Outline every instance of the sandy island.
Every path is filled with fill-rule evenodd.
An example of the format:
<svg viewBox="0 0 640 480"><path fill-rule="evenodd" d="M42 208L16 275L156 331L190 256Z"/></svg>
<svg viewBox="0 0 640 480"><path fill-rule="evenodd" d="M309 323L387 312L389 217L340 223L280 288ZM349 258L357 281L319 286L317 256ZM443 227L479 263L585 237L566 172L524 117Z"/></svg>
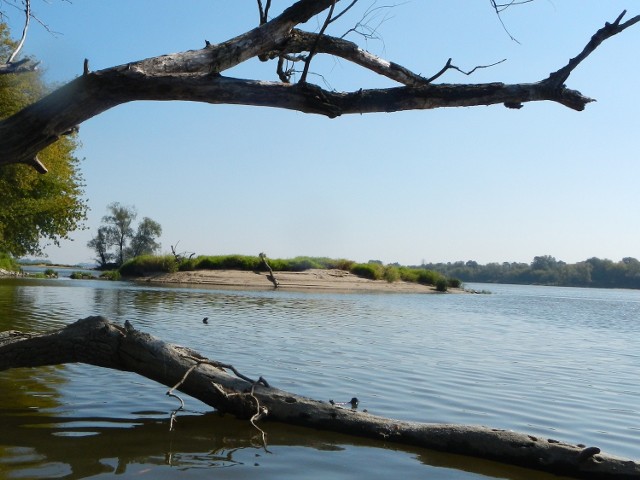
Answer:
<svg viewBox="0 0 640 480"><path fill-rule="evenodd" d="M400 281L390 283L384 280L371 280L359 277L348 272L340 270L311 269L303 272L274 272L280 289L287 290L331 292L423 293L423 294L438 293L433 286L427 286L415 283ZM136 280L153 283L201 285L233 289L264 290L272 290L274 286L267 277L267 272L260 272L229 270L199 270L171 273L166 273L141 277ZM463 289L449 289L449 293L462 293Z"/></svg>

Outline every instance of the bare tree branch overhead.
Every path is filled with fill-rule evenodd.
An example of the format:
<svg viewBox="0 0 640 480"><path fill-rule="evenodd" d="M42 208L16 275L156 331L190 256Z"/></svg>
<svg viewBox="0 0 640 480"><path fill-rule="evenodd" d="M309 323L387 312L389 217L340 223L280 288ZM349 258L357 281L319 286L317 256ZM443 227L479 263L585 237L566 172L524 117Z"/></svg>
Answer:
<svg viewBox="0 0 640 480"><path fill-rule="evenodd" d="M625 12L596 32L577 56L546 78L529 83L433 84L448 69L463 71L450 61L440 70L427 78L402 66L369 53L352 42L325 34L333 19L349 10L355 2L348 2L344 9L333 16L338 0L299 0L273 18L269 18L271 2L258 1L259 24L256 28L220 44L207 43L204 48L146 59L93 72L79 63L77 70L83 74L39 101L0 122L0 164L22 163L31 165L41 172L47 171L37 158L38 152L61 137L76 130L78 125L88 119L120 104L140 100L168 101L173 100L194 101L215 104L232 104L275 107L322 115L331 118L351 114L502 104L510 108L519 108L526 102L551 101L581 112L592 99L564 85L571 72L604 41L640 21L640 15L623 22ZM337 92L307 82L313 57L321 54L333 55L399 83L398 87ZM276 61L277 81L234 78L222 74L227 70L253 58ZM303 75L297 83L289 83L293 72L284 68L285 59L304 61ZM316 33L296 28L317 16L321 29ZM515 2L491 3L497 14Z"/></svg>

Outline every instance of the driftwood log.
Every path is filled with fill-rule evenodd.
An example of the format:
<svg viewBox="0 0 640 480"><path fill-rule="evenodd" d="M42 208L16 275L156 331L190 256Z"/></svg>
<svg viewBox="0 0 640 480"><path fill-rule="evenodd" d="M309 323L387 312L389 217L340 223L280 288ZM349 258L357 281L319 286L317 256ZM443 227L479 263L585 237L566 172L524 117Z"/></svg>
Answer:
<svg viewBox="0 0 640 480"><path fill-rule="evenodd" d="M198 399L219 411L244 419L278 422L353 435L481 458L572 477L588 479L640 479L640 463L607 455L594 446L574 445L515 432L478 426L446 424L427 424L394 420L300 396L270 386L262 378L254 381L238 372L231 366L207 359L191 349L166 343L150 335L137 330L127 321L124 326L115 325L102 317L88 317L51 333L37 334L8 331L0 333L0 371L21 367L33 367L78 362L119 370L134 372L170 387L168 394L178 390Z"/></svg>

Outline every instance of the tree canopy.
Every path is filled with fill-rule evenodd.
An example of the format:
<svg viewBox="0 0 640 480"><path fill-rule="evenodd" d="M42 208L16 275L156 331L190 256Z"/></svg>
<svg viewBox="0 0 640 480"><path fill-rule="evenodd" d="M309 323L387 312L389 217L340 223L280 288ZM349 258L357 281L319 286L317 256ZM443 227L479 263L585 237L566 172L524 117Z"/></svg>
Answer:
<svg viewBox="0 0 640 480"><path fill-rule="evenodd" d="M49 166L49 175L39 175L32 169L24 165L8 165L0 170L0 250L17 256L42 253L42 239L56 243L76 229L81 228L86 217L87 207L86 202L83 198L83 180L79 168L81 163L73 154L79 143L74 133L66 136L43 150L39 155ZM19 111L48 93L38 71L30 71L19 75L0 75L0 120ZM7 26L0 22L0 56L7 57L15 45L10 40Z"/></svg>
<svg viewBox="0 0 640 480"><path fill-rule="evenodd" d="M607 259L600 259L595 257L573 264L569 264L550 255L536 256L530 264L515 262L491 263L482 265L474 261L446 263L430 263L423 266L449 276L454 277L466 282L521 284L530 284L583 287L614 288L629 288L636 289L640 288L640 261L632 257L626 257L617 262Z"/></svg>
<svg viewBox="0 0 640 480"><path fill-rule="evenodd" d="M101 268L105 268L111 265L120 266L128 259L143 255L153 254L160 248L160 244L156 241L162 232L161 224L145 216L135 231L133 223L138 216L135 207L122 205L116 201L107 206L108 214L102 218L102 223L95 236L87 243L88 247L94 250Z"/></svg>

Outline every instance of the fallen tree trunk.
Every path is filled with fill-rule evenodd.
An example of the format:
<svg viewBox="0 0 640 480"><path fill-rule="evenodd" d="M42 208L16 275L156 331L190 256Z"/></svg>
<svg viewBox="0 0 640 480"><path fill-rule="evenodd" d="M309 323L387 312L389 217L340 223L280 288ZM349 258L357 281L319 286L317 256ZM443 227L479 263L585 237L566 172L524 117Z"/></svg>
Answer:
<svg viewBox="0 0 640 480"><path fill-rule="evenodd" d="M88 317L59 330L43 334L32 334L10 331L0 333L0 371L20 367L32 367L77 362L137 373L170 387L169 394L177 389L225 413L255 421L260 417L267 420L337 432L492 460L533 469L585 479L640 479L640 463L603 454L597 447L586 447L509 431L478 426L443 424L426 424L389 419L296 395L270 386L262 378L254 381L236 371L233 367L208 359L185 347L169 344L137 330L126 321L124 327L113 324L101 317Z"/></svg>

